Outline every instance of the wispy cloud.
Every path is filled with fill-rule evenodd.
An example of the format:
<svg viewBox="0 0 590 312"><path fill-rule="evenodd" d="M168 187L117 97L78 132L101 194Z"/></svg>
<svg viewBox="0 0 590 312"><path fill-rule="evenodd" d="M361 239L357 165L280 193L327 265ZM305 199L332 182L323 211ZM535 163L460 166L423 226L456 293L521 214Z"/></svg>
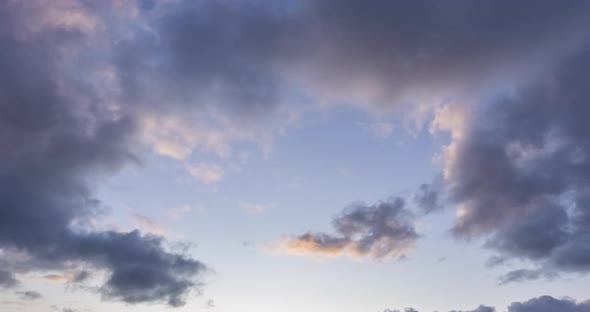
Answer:
<svg viewBox="0 0 590 312"><path fill-rule="evenodd" d="M138 213L133 213L132 216L134 221L139 228L144 232L162 236L167 236L168 232L164 227L152 218L146 216Z"/></svg>
<svg viewBox="0 0 590 312"><path fill-rule="evenodd" d="M187 204L176 207L172 208L171 208L167 210L167 215L170 219L174 220L178 220L190 213L193 212L193 207Z"/></svg>
<svg viewBox="0 0 590 312"><path fill-rule="evenodd" d="M261 214L265 212L271 208L268 205L260 203L242 202L239 205L239 206L241 210L248 214L254 215Z"/></svg>
<svg viewBox="0 0 590 312"><path fill-rule="evenodd" d="M191 165L186 165L187 169L191 176L192 176L199 181L205 184L209 185L214 184L219 182L223 179L225 174L225 170L217 164L207 163L203 163L199 164Z"/></svg>
<svg viewBox="0 0 590 312"><path fill-rule="evenodd" d="M395 126L393 123L384 121L372 121L374 122L366 123L360 123L360 126L370 132L377 137L385 139L389 138L394 132L395 128Z"/></svg>

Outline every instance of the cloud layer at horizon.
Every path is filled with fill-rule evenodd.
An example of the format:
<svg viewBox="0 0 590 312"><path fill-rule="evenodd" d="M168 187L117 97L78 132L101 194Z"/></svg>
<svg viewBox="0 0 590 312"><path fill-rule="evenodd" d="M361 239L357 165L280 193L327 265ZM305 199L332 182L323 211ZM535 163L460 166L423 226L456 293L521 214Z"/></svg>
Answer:
<svg viewBox="0 0 590 312"><path fill-rule="evenodd" d="M521 302L514 302L509 305L507 312L553 312L557 311L562 312L586 312L590 311L590 301L578 302L568 298L559 299L549 296L539 296L541 297L534 298ZM463 311L453 310L449 312L494 312L497 310L493 307L481 305L473 310ZM403 312L420 312L412 308L406 308ZM383 312L396 312L401 310L393 310L387 309Z"/></svg>

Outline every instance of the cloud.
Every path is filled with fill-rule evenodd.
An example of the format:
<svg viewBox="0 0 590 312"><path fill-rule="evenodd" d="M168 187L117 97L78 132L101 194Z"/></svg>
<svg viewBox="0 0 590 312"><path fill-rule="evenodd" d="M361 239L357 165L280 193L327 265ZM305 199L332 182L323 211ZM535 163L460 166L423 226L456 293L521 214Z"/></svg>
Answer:
<svg viewBox="0 0 590 312"><path fill-rule="evenodd" d="M510 73L519 76L536 65L539 59L553 56L562 47L568 48L582 36L587 23L588 5L573 1L556 5L550 1L536 2L533 7L527 2L491 1L476 5L469 1L460 1L443 5L435 1L405 2L373 1L341 1L322 0L318 1L303 1L301 15L294 14L301 33L287 34L294 42L279 42L276 46L289 45L291 56L286 62L290 76L300 80L314 96L328 102L348 103L379 110L397 107L409 102L416 104L477 88L500 74ZM548 20L539 19L538 16L550 16ZM525 57L527 61L518 63Z"/></svg>
<svg viewBox="0 0 590 312"><path fill-rule="evenodd" d="M285 105L293 100L293 92L299 92L322 104L347 104L380 111L411 104L415 107L478 88L490 81L504 81L528 75L543 61L550 60L576 45L585 34L590 7L587 3L569 0L558 5L551 1L537 1L533 7L528 2L490 1L476 6L469 0L457 1L450 5L444 5L432 0L417 2L362 1L304 0L285 7L248 2L190 1L160 1L149 7L137 8L136 18L124 29L132 34L119 39L114 47L117 75L121 80L123 94L129 101L142 103L141 111L151 116L169 115L188 117L188 124L214 121L224 128L234 124L249 125L241 130L271 123ZM208 134L177 136L157 130L153 138L158 151L180 159L191 153L192 146L207 142ZM375 129L384 136L391 132L390 125L378 124Z"/></svg>
<svg viewBox="0 0 590 312"><path fill-rule="evenodd" d="M70 281L72 283L80 283L85 281L89 279L92 275L92 273L88 271L84 270L77 272Z"/></svg>
<svg viewBox="0 0 590 312"><path fill-rule="evenodd" d="M33 291L24 291L22 292L17 292L17 293L21 299L25 300L30 301L36 300L42 298L42 296L39 292Z"/></svg>
<svg viewBox="0 0 590 312"><path fill-rule="evenodd" d="M587 135L590 131L587 121L590 115L587 103L590 94L584 84L586 71L590 70L590 47L585 47L556 63L533 81L525 83L513 92L494 97L487 103L479 105L466 114L459 133L453 133L453 141L444 152L444 183L451 199L457 206L457 220L453 229L455 235L461 237L488 236L486 246L498 251L503 258L515 258L526 259L549 271L576 272L588 272L590 268L590 209L590 180L588 174L590 166L590 142Z"/></svg>
<svg viewBox="0 0 590 312"><path fill-rule="evenodd" d="M167 230L163 227L157 222L151 218L137 213L135 213L132 215L135 222L140 229L148 233L154 234L156 235L165 236L166 233L167 235Z"/></svg>
<svg viewBox="0 0 590 312"><path fill-rule="evenodd" d="M590 301L580 302L575 302L574 300L567 298L561 299L557 299L550 296L543 296L535 298L522 302L514 302L509 305L507 312L553 312L557 311L562 312L586 312L590 311ZM479 307L473 310L453 310L449 312L496 312L495 308L490 306L480 305ZM419 312L412 308L405 308L404 312ZM386 309L384 312L397 312L401 310Z"/></svg>
<svg viewBox="0 0 590 312"><path fill-rule="evenodd" d="M0 287L5 288L11 288L17 286L20 282L16 279L12 273L8 271L0 270Z"/></svg>
<svg viewBox="0 0 590 312"><path fill-rule="evenodd" d="M149 145L159 154L182 160L186 159L196 150L211 152L219 156L224 157L228 155L230 151L229 142L235 137L227 131L219 130L209 127L191 125L188 121L184 121L179 117L172 116L170 117L145 115L140 120L142 140Z"/></svg>
<svg viewBox="0 0 590 312"><path fill-rule="evenodd" d="M190 291L196 290L205 265L189 256L168 251L164 238L132 232L91 230L84 226L104 210L95 192L98 183L126 166L139 163L147 149L184 161L197 149L225 157L233 140L272 142L273 131L288 124L281 114L299 91L319 103L355 104L375 111L477 89L489 79L513 80L534 73L541 60L551 63L575 47L589 25L587 1L536 1L533 6L526 2L493 1L476 4L468 0L442 5L435 0L422 2L352 1L303 1L286 10L249 2L189 1L163 1L136 7L135 2L62 0L47 4L43 1L4 1L0 6L0 154L0 247L13 253L24 253L32 260L17 264L18 272L72 269L66 266L82 266L104 271L108 277L99 290L103 297L131 303L162 302L178 307ZM452 200L461 206L455 233L466 236L492 234L489 245L505 255L530 259L564 270L585 271L589 268L588 227L587 148L584 97L581 74L588 64L583 57L575 57L554 73L556 77L521 90L516 96L504 98L478 127L468 124L446 152L445 179ZM401 257L418 238L404 205L395 200L369 206L356 204L334 220L336 235L309 233L290 240L298 249L381 258ZM224 168L212 164L188 165L191 174L205 183L216 183L224 177ZM562 199L573 192L575 204L567 212Z"/></svg>
<svg viewBox="0 0 590 312"><path fill-rule="evenodd" d="M567 312L586 312L590 311L590 303L589 301L577 303L570 299L557 299L550 296L543 296L523 302L512 303L508 308L508 312L550 312L554 311Z"/></svg>
<svg viewBox="0 0 590 312"><path fill-rule="evenodd" d="M88 271L84 271L74 272L75 271L54 273L44 275L43 278L54 282L71 283L75 283L80 282L86 279L90 274Z"/></svg>
<svg viewBox="0 0 590 312"><path fill-rule="evenodd" d="M450 312L494 312L496 311L495 308L487 306L481 305L479 307L473 310L465 311L456 311L454 310Z"/></svg>
<svg viewBox="0 0 590 312"><path fill-rule="evenodd" d="M519 269L508 272L499 278L499 284L503 285L508 283L517 282L537 280L541 278L552 279L558 276L556 273L542 270L537 270Z"/></svg>
<svg viewBox="0 0 590 312"><path fill-rule="evenodd" d="M214 184L219 182L223 179L225 172L223 168L215 164L202 163L202 164L191 165L187 165L187 169L191 176L192 176L201 182L205 184Z"/></svg>
<svg viewBox="0 0 590 312"><path fill-rule="evenodd" d="M390 122L380 121L375 121L368 124L364 123L359 124L364 128L369 131L377 137L385 139L390 137L394 131L395 130L395 126L394 124Z"/></svg>
<svg viewBox="0 0 590 312"><path fill-rule="evenodd" d="M61 2L50 8L39 1L24 5L19 2L9 1L0 5L0 44L4 47L0 55L0 148L4 151L0 157L0 246L4 251L2 261L15 262L4 258L17 253L26 254L32 261L16 263L14 269L19 273L31 271L61 270L69 266L88 266L107 273L106 283L99 288L103 298L121 300L129 303L152 302L165 302L173 306L181 306L186 295L197 287L197 277L206 269L203 264L186 255L168 252L162 238L132 232L94 231L79 224L86 224L103 210L100 201L94 197L93 190L97 181L116 172L124 166L137 162L136 118L119 102L110 67L92 61L99 43L94 41L103 27L88 27L88 16L96 17L99 24L98 10L76 3L64 11ZM4 283L10 283L10 277Z"/></svg>
<svg viewBox="0 0 590 312"><path fill-rule="evenodd" d="M414 202L420 211L426 214L441 210L445 207L442 202L441 181L437 181L431 184L421 184L418 190L414 196Z"/></svg>
<svg viewBox="0 0 590 312"><path fill-rule="evenodd" d="M259 203L258 203L243 202L239 204L240 209L249 214L253 215L257 214L261 214L267 211L269 208L267 205Z"/></svg>
<svg viewBox="0 0 590 312"><path fill-rule="evenodd" d="M167 215L170 219L174 220L178 220L182 218L184 216L192 212L193 208L189 205L180 205L182 206L175 207L167 210Z"/></svg>
<svg viewBox="0 0 590 312"><path fill-rule="evenodd" d="M284 239L281 248L288 253L310 255L348 255L356 257L365 257L373 259L384 259L391 258L396 259L403 258L406 252L412 248L419 237L415 230L411 213L405 209L405 201L399 197L390 200L377 203L369 206L361 203L351 205L333 219L332 223L337 235L310 232L294 237Z"/></svg>

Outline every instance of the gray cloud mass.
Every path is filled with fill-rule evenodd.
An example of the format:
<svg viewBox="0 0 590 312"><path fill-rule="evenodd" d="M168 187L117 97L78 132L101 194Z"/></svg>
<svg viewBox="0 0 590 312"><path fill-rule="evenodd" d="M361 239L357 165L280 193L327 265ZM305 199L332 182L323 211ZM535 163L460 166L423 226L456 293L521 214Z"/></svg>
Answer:
<svg viewBox="0 0 590 312"><path fill-rule="evenodd" d="M500 252L504 257L528 259L548 270L557 270L573 272L587 272L590 268L590 203L589 199L590 181L588 174L590 167L590 148L588 119L590 114L585 74L590 68L590 48L586 48L557 63L534 81L519 88L514 94L498 97L478 112L457 146L456 157L452 162L446 181L446 185L452 199L462 210L453 230L457 236L491 235L485 245Z"/></svg>
<svg viewBox="0 0 590 312"><path fill-rule="evenodd" d="M44 267L27 267L20 270L59 269L66 263L76 262L107 271L108 279L101 289L104 298L122 300L130 303L154 301L163 301L173 306L182 305L185 296L196 285L194 279L204 268L203 264L186 256L165 251L162 238L141 235L136 231L126 233L77 229L72 225L88 221L101 211L100 202L93 195L94 179L113 173L122 166L135 161L133 135L134 121L124 113L110 109L90 82L68 71L64 62L73 62L64 49L72 49L88 40L80 30L66 27L44 28L36 32L24 32L24 21L19 18L28 9L15 2L8 1L0 5L0 45L4 46L0 54L0 148L3 152L0 156L0 248L21 252L44 262ZM11 283L10 279L3 278L5 285Z"/></svg>
<svg viewBox="0 0 590 312"><path fill-rule="evenodd" d="M13 273L8 271L0 270L0 287L5 288L11 288L17 286L20 282L14 277Z"/></svg>
<svg viewBox="0 0 590 312"><path fill-rule="evenodd" d="M284 243L286 250L294 253L335 255L344 254L361 257L367 257L375 259L392 258L403 258L408 250L413 247L419 236L414 227L412 214L405 207L405 201L400 197L370 205L360 203L350 205L332 220L332 224L337 235L322 233L308 232L299 236L288 238Z"/></svg>

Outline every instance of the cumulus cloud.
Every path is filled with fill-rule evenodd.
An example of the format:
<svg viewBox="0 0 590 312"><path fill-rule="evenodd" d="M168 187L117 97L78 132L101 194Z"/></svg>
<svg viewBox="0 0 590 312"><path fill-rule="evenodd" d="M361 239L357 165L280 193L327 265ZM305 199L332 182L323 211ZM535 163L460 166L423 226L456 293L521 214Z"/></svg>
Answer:
<svg viewBox="0 0 590 312"><path fill-rule="evenodd" d="M408 102L414 103L427 102L442 96L478 87L488 79L506 71L516 74L524 66L534 66L538 59L546 57L556 49L569 46L570 42L584 35L583 30L587 22L588 6L574 1L569 1L556 5L550 1L535 2L534 6L524 2L486 1L477 4L467 1L459 1L443 5L436 1L339 1L322 0L318 1L303 1L301 16L295 16L304 34L296 33L291 38L302 38L300 44L291 44L293 56L287 62L291 75L301 80L316 97L328 101L351 103L374 109L385 109ZM540 16L551 16L545 21ZM524 56L528 61L522 63Z"/></svg>
<svg viewBox="0 0 590 312"><path fill-rule="evenodd" d="M461 237L484 235L489 238L485 246L497 250L503 258L519 258L529 260L546 270L552 271L587 272L590 268L590 222L588 169L590 165L590 143L587 135L590 131L587 121L590 116L587 100L590 95L585 85L585 74L590 68L590 50L587 46L556 63L536 79L523 85L510 94L498 96L472 110L444 154L444 182L451 199L458 207L458 217L453 229L454 234ZM537 275L521 274L529 279Z"/></svg>
<svg viewBox="0 0 590 312"><path fill-rule="evenodd" d="M590 302L588 301L576 303L576 302L570 299L557 299L550 296L542 296L540 297L531 299L524 302L516 302L511 304L508 309L508 312L550 312L554 311L567 312L586 312L590 311Z"/></svg>
<svg viewBox="0 0 590 312"><path fill-rule="evenodd" d="M348 255L356 257L366 257L374 259L382 259L391 258L398 259L404 257L407 251L411 249L419 237L415 229L411 213L406 209L404 200L400 198L396 198L378 203L369 206L361 203L351 205L333 219L332 224L335 230L335 235L323 233L308 232L299 236L286 238L282 243L282 248L287 252L295 254L314 255Z"/></svg>
<svg viewBox="0 0 590 312"><path fill-rule="evenodd" d="M94 45L95 27L86 26L88 16L97 17L91 7L72 1L65 11L60 10L62 3L50 8L38 2L5 1L0 6L0 42L3 47L0 58L0 147L4 151L0 157L0 245L6 252L3 257L13 254L22 253L35 260L16 264L15 268L19 273L34 270L63 269L65 265L86 265L105 272L107 276L106 282L99 287L103 298L120 300L131 303L146 302L166 302L173 306L181 305L186 295L197 286L196 277L206 268L203 264L186 255L166 251L163 239L133 232L93 231L78 225L85 224L102 211L101 202L93 196L94 181L115 172L124 165L136 162L134 133L136 128L135 118L119 105L106 68L92 62L84 47ZM11 278L4 278L4 284L11 284ZM34 18L44 16L49 20Z"/></svg>
<svg viewBox="0 0 590 312"><path fill-rule="evenodd" d="M156 1L153 6L139 8L131 30L132 35L119 39L115 48L116 69L123 86L122 91L128 99L144 104L141 109L157 116L163 112L177 116L190 116L197 121L203 114L221 124L257 124L277 116L281 106L291 100L294 90L310 96L314 101L326 104L346 103L380 111L407 104L421 104L479 87L490 80L525 75L542 60L550 59L575 45L585 33L590 6L583 2L568 0L557 5L551 1L536 1L534 6L526 2L492 1L476 4L466 0L444 5L432 0L395 2L377 0L365 1L302 0L283 7L261 3L221 1ZM172 137L162 133L155 133L156 149L175 157L183 157L190 153L190 145L205 144L207 136ZM390 125L380 124L374 128L383 136L391 132Z"/></svg>
<svg viewBox="0 0 590 312"><path fill-rule="evenodd" d="M562 312L586 312L590 311L590 301L578 302L568 298L561 299L557 299L550 296L543 296L535 298L522 302L514 302L509 305L507 312L553 312L557 311ZM489 306L481 305L473 310L453 310L449 312L495 312L496 308ZM404 312L419 312L412 308L405 308ZM401 310L395 310L387 309L383 312L398 312Z"/></svg>

